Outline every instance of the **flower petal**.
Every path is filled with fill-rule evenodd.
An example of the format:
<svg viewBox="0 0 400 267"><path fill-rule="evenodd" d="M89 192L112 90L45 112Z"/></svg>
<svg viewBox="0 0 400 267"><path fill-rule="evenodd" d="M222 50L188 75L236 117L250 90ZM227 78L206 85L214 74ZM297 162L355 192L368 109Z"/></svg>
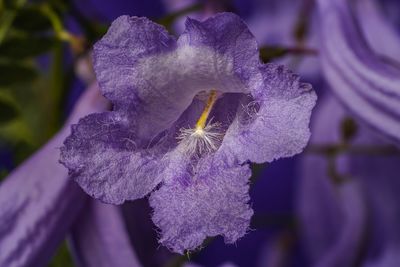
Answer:
<svg viewBox="0 0 400 267"><path fill-rule="evenodd" d="M150 205L154 208L153 221L161 230L161 237L160 242L175 252L182 254L185 250L193 250L201 245L207 236L223 235L226 243L232 243L245 234L248 229L253 212L247 203L249 199L248 190L248 180L251 174L249 166L233 166L229 164L223 155L216 155L199 162L196 174L192 176L189 172L175 171L174 175L180 177L168 180L156 191L150 195ZM176 165L182 165L179 159Z"/></svg>
<svg viewBox="0 0 400 267"><path fill-rule="evenodd" d="M269 162L282 157L289 157L301 152L307 143L310 135L309 126L311 111L315 104L316 100L316 96L310 85L299 82L299 77L287 70L282 66L277 66L273 64L268 64L261 67L265 86L254 88L251 93L254 100L247 104L247 106L238 114L226 133L222 145L221 149L229 151L237 157L240 162L252 161L258 163Z"/></svg>
<svg viewBox="0 0 400 267"><path fill-rule="evenodd" d="M113 22L105 36L95 44L93 53L94 61L94 67L100 87L104 95L116 105L131 104L135 99L135 78L133 75L133 68L141 58L151 55L163 53L172 50L175 46L175 38L169 35L165 28L143 17L137 17L121 16Z"/></svg>
<svg viewBox="0 0 400 267"><path fill-rule="evenodd" d="M58 148L69 132L69 125L63 128L59 133L42 148L21 165L4 180L0 187L0 266L45 266L57 247L64 237L67 231L86 199L79 187L68 178L65 168L58 163ZM83 115L100 110L105 109L107 103L101 97L98 91L98 86L88 90L79 101L68 122L74 122Z"/></svg>
<svg viewBox="0 0 400 267"><path fill-rule="evenodd" d="M220 13L202 22L188 18L185 24L186 28L184 33L180 37L178 41L179 46L183 46L188 45L192 47L207 47L215 51L223 58L228 59L235 76L239 77L241 81L247 88L238 91L241 92L245 91L249 92L250 88L262 82L261 75L258 69L260 62L257 42L254 36L240 17L232 13ZM221 90L226 92L227 89L217 87L216 90ZM217 67L216 72L223 72L223 69ZM236 91L228 91L229 92L238 92Z"/></svg>
<svg viewBox="0 0 400 267"><path fill-rule="evenodd" d="M116 206L101 203L95 200L90 200L90 205L86 211L80 215L72 230L71 238L75 259L78 266L91 267L106 267L110 266L117 267L123 267L127 266L136 267L142 266L139 261L129 240L120 209Z"/></svg>
<svg viewBox="0 0 400 267"><path fill-rule="evenodd" d="M131 200L142 198L155 188L162 178L157 175L158 169L158 158L164 154L160 152L162 146L155 146L150 149L142 149L137 147L135 135L128 120L117 112L106 112L98 114L92 114L80 120L77 125L73 125L71 135L65 140L64 145L61 149L61 162L70 170L70 174L88 194L107 203L119 204L127 200Z"/></svg>
<svg viewBox="0 0 400 267"><path fill-rule="evenodd" d="M187 20L185 33L181 36L176 46L173 40L167 39L160 41L160 37L167 38L167 33L163 28L143 18L130 17L121 17L115 21L104 38L96 44L94 53L96 73L105 94L114 104L114 110L130 113L130 117L135 117L138 138L149 140L170 127L191 103L195 95L202 91L207 91L215 89L221 92L245 92L249 90L249 84L258 84L261 80L258 69L259 59L257 45L254 38L238 16L228 13L224 13L202 22L191 19ZM151 35L146 42L142 41L143 36Z"/></svg>
<svg viewBox="0 0 400 267"><path fill-rule="evenodd" d="M318 4L320 16L321 52L321 56L324 74L330 84L332 89L339 98L354 114L377 130L398 143L400 142L400 68L381 60L366 44L357 27L351 14L347 3L344 1L319 0Z"/></svg>

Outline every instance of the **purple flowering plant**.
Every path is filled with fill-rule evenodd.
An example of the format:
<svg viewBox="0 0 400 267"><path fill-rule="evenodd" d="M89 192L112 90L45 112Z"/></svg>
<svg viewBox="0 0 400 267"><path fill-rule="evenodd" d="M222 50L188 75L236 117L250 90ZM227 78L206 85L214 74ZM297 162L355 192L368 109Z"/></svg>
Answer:
<svg viewBox="0 0 400 267"><path fill-rule="evenodd" d="M399 78L400 42L398 0L252 0L222 1L170 0L101 2L94 9L90 1L19 1L0 3L0 180L0 224L0 267L55 266L100 267L117 266L253 266L400 267L398 175L400 129ZM292 69L314 85L302 83ZM280 158L287 158L263 168L266 164ZM120 14L133 14L152 18L124 16ZM315 91L320 95L315 109ZM34 58L47 50L46 57ZM39 70L38 79L30 71Z"/></svg>
<svg viewBox="0 0 400 267"><path fill-rule="evenodd" d="M175 252L182 253L198 248L207 237L222 235L226 243L233 243L249 231L249 225L253 212L250 205L249 191L250 163L270 162L283 157L289 157L301 152L307 143L310 133L308 125L316 97L311 85L300 82L298 76L282 66L261 63L256 39L241 18L231 13L219 13L203 21L187 18L184 31L177 39L168 33L165 28L143 17L121 16L114 21L105 36L95 44L93 55L95 72L102 93L113 105L112 111L91 114L81 119L78 124L73 125L71 135L67 137L61 150L61 163L67 167L70 175L87 194L106 203L118 204L148 196L150 205L153 209L152 220L159 229L159 242Z"/></svg>

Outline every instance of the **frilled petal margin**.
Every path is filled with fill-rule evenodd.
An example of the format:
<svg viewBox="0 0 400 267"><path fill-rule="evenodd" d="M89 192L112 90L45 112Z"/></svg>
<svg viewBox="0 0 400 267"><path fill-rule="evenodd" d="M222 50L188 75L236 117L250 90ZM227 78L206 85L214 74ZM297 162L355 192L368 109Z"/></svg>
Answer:
<svg viewBox="0 0 400 267"><path fill-rule="evenodd" d="M161 237L160 242L175 252L183 253L186 249L193 250L201 245L204 239L209 236L223 235L226 243L232 243L245 234L249 226L250 219L253 213L249 205L248 184L251 172L248 166L230 166L224 155L216 155L205 159L198 165L197 172L194 176L187 172L180 172L180 179L167 182L150 196L150 205L154 208L153 221L161 230ZM185 184L178 181L189 181Z"/></svg>
<svg viewBox="0 0 400 267"><path fill-rule="evenodd" d="M106 113L91 114L81 119L78 124L72 126L72 134L65 140L64 145L61 149L61 162L70 170L70 174L88 194L105 202L110 203L119 204L128 199L132 200L143 197L153 190L162 179L157 172L159 154L157 146L150 150L138 149L132 131L129 127L128 120L115 112L104 112Z"/></svg>
<svg viewBox="0 0 400 267"><path fill-rule="evenodd" d="M101 203L96 200L91 200L87 210L79 216L75 223L71 233L71 243L77 266L84 267L107 267L111 266L116 267L140 267L141 265L135 254L134 250L130 242L128 233L125 227L120 208L116 206Z"/></svg>
<svg viewBox="0 0 400 267"><path fill-rule="evenodd" d="M340 184L334 184L327 174L328 167L326 158L320 155L308 155L302 158L300 170L301 180L299 188L298 209L298 215L301 227L302 239L311 259L312 266L323 267L354 266L356 260L361 248L365 245L364 235L366 228L366 212L365 200L360 181L353 180ZM321 110L317 110L311 143L316 144L334 142L338 136L336 130L343 115L342 108L330 97L330 101L321 101ZM347 173L349 169L349 162L347 157L340 161L339 168Z"/></svg>
<svg viewBox="0 0 400 267"><path fill-rule="evenodd" d="M318 3L320 19L321 53L324 74L335 93L346 106L357 116L365 122L390 138L399 144L400 142L400 70L397 66L387 63L379 58L374 52L369 49L360 33L349 10L348 3L344 0L319 0Z"/></svg>
<svg viewBox="0 0 400 267"><path fill-rule="evenodd" d="M145 18L122 16L115 20L105 36L94 47L94 66L99 83L105 96L114 103L114 110L130 113L130 117L134 117L133 125L137 139L150 139L171 126L191 103L195 95L201 91L215 89L221 92L248 92L250 87L262 81L260 73L257 78L259 59L256 41L243 21L236 15L229 13L221 13L203 22L187 18L186 29L177 42L167 33L165 29Z"/></svg>
<svg viewBox="0 0 400 267"><path fill-rule="evenodd" d="M221 149L234 156L241 162L245 162L249 161L258 163L269 162L282 157L289 157L301 152L306 145L310 137L309 124L311 113L316 101L316 95L310 84L302 83L299 81L299 77L283 67L272 64L267 64L260 67L263 78L263 84L258 87L252 88L251 94L254 100L248 103L242 114L238 114L232 124L229 128L224 138Z"/></svg>
<svg viewBox="0 0 400 267"><path fill-rule="evenodd" d="M48 261L61 241L65 236L68 229L86 200L85 195L76 184L67 177L66 170L58 162L58 152L57 148L61 146L63 140L69 133L69 123L48 143L7 177L0 187L0 266L44 266ZM105 109L107 104L98 92L98 87L96 86L87 91L79 101L70 118L69 122L73 122L85 114Z"/></svg>

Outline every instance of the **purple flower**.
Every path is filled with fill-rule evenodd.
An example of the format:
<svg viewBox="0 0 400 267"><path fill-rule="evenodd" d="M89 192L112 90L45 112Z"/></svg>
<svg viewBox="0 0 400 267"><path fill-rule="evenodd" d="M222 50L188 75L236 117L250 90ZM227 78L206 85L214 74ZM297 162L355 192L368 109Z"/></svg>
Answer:
<svg viewBox="0 0 400 267"><path fill-rule="evenodd" d="M223 235L227 243L233 243L247 232L253 212L249 205L248 183L251 173L248 162L270 162L278 158L292 156L302 151L310 135L308 126L311 110L317 99L309 84L300 83L298 77L281 66L260 63L256 40L241 19L232 13L221 13L202 22L187 18L185 31L177 40L168 34L164 28L144 18L121 16L111 26L107 34L94 46L94 64L97 78L103 93L114 105L113 111L86 116L72 127L72 133L65 141L61 153L61 161L69 169L69 173L88 194L105 202L116 204L144 197L151 193L149 200L154 211L153 221L161 229L160 242L172 250L179 253L197 248L207 236Z"/></svg>
<svg viewBox="0 0 400 267"><path fill-rule="evenodd" d="M400 214L398 209L400 182L398 175L398 168L400 161L398 155L388 154L375 155L369 154L344 154L339 156L337 167L340 174L345 175L349 178L341 183L333 183L328 174L328 160L320 155L308 155L304 157L301 166L301 180L298 207L303 243L310 257L312 266L330 267L343 266L370 266L382 267L400 265L400 236L397 229L400 222ZM321 107L316 110L315 120L312 125L313 135L310 142L315 145L328 144L334 144L340 142L340 133L338 129L342 121L348 115L344 108L330 95L320 101ZM351 145L360 147L367 146L381 147L387 145L373 132L369 129L361 126Z"/></svg>
<svg viewBox="0 0 400 267"><path fill-rule="evenodd" d="M66 171L58 162L58 148L70 131L70 123L75 122L82 116L91 112L105 110L109 103L99 94L98 86L94 85L85 92L78 102L68 121L61 131L40 150L8 176L0 187L0 245L0 266L15 267L22 266L45 266L50 260L59 244L72 228L71 242L76 262L79 266L130 266L134 267L141 266L136 257L131 245L118 207L103 204L86 196L82 191L68 176Z"/></svg>
<svg viewBox="0 0 400 267"><path fill-rule="evenodd" d="M328 158L321 155L308 155L303 158L300 170L301 180L299 188L298 210L302 234L303 244L308 253L312 266L330 267L343 266L364 266L373 267L396 266L400 264L400 240L397 229L400 218L397 207L399 200L396 193L400 186L398 178L398 157L391 155L347 154L337 155L337 171L348 178L341 183L333 182ZM346 3L342 1L319 1L322 40L322 61L324 65L324 73L333 91L342 103L360 119L357 134L351 141L350 146L387 146L387 142L383 141L361 122L365 122L396 140L399 134L392 130L399 128L397 113L399 109L393 104L399 101L394 94L390 102L388 93L399 80L390 74L397 70L386 65L390 57L396 58L399 54L399 38L370 0L360 0L355 2L359 21L365 36L361 35ZM349 114L331 94L327 94L319 103L311 128L313 133L311 140L312 145L341 144L340 125ZM364 36L369 43L364 43ZM381 55L387 57L382 60Z"/></svg>
<svg viewBox="0 0 400 267"><path fill-rule="evenodd" d="M89 113L104 110L107 103L99 94L96 85L85 93L76 106L65 127L42 148L10 174L1 184L0 189L0 266L44 266L53 254L58 245L65 237L67 231L74 221L87 199L78 186L68 179L67 172L58 162L58 148L69 133L69 124L76 121L82 116Z"/></svg>
<svg viewBox="0 0 400 267"><path fill-rule="evenodd" d="M400 143L400 68L394 64L386 62L366 44L345 0L318 0L321 47L321 60L325 77L338 98L360 119L397 143ZM377 21L377 17L372 17L373 21Z"/></svg>
<svg viewBox="0 0 400 267"><path fill-rule="evenodd" d="M367 226L366 221L366 206L363 192L359 180L350 180L342 184L334 184L328 173L328 160L322 155L307 155L302 157L299 172L301 178L299 186L299 195L297 203L302 236L302 242L311 262L310 266L327 267L354 266L360 249L364 241L364 234ZM332 95L324 97L319 101L319 105L316 109L314 119L311 127L313 134L309 145L331 144L340 141L340 133L339 128L341 121L345 116L345 112ZM338 170L348 175L348 158L342 158L338 163Z"/></svg>
<svg viewBox="0 0 400 267"><path fill-rule="evenodd" d="M87 208L76 220L71 232L71 238L72 250L77 266L88 267L103 267L113 266L117 267L121 266L139 267L141 265L131 246L128 233L125 227L120 208L116 206L104 204L92 199Z"/></svg>

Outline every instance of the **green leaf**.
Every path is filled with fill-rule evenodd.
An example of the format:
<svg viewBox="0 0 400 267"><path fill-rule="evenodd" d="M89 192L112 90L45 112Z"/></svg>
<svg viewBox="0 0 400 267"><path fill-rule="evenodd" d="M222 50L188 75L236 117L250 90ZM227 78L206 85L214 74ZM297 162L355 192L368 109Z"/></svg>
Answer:
<svg viewBox="0 0 400 267"><path fill-rule="evenodd" d="M32 67L27 66L15 63L0 63L0 87L5 87L16 84L27 83L32 82L33 80L37 78L38 74L36 70Z"/></svg>
<svg viewBox="0 0 400 267"><path fill-rule="evenodd" d="M10 28L14 20L17 13L17 8L19 8L23 6L26 2L26 0L12 0L14 1L2 2L0 13L0 43L2 43ZM9 3L10 4L12 3L13 8L14 7L16 8L12 9L7 9Z"/></svg>
<svg viewBox="0 0 400 267"><path fill-rule="evenodd" d="M44 53L50 50L54 45L57 41L54 39L49 37L27 36L22 36L16 37L6 39L0 46L0 57L7 58L18 59L22 59L34 57Z"/></svg>
<svg viewBox="0 0 400 267"><path fill-rule="evenodd" d="M13 23L13 27L17 29L29 32L41 32L49 30L53 27L48 17L38 8L34 7L26 7L28 8L23 8L19 10L15 18Z"/></svg>
<svg viewBox="0 0 400 267"><path fill-rule="evenodd" d="M0 124L3 124L11 121L17 117L18 116L18 112L16 107L10 102L6 100L0 98Z"/></svg>

